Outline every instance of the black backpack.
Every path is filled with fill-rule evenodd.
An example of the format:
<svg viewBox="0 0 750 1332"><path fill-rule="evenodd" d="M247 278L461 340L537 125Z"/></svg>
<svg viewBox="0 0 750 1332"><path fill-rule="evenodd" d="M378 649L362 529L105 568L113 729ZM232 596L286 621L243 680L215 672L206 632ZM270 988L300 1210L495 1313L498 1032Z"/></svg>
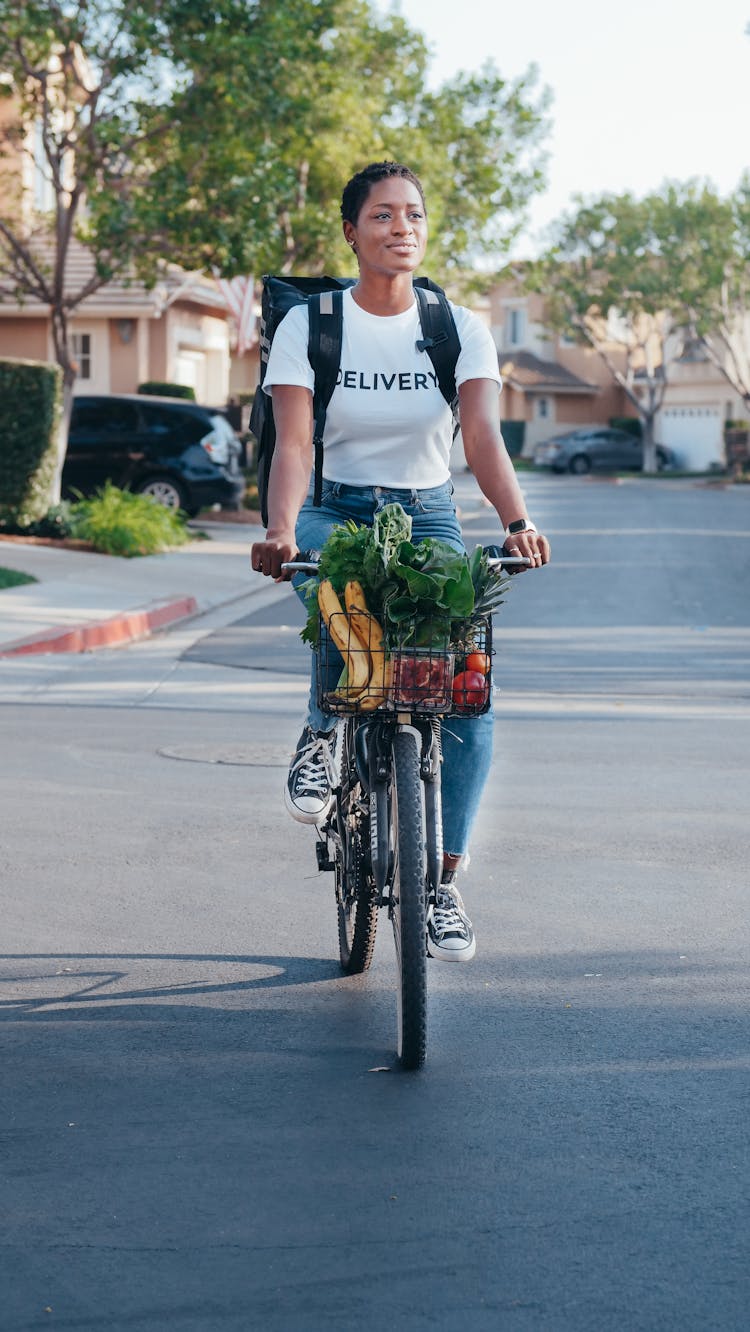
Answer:
<svg viewBox="0 0 750 1332"><path fill-rule="evenodd" d="M278 325L289 310L298 304L307 303L309 312L308 356L315 375L313 402L314 424L314 504L320 507L322 496L323 435L328 404L334 390L339 369L343 334L343 290L355 284L356 279L279 277L268 275L263 278L260 343L260 383L255 394L249 427L258 442L257 459L258 487L263 523L268 523L267 501L269 476L275 444L275 427L270 399L262 390L271 345ZM443 396L455 412L457 403L455 370L460 348L460 342L448 300L443 290L426 277L413 279L423 337L416 344L418 351L426 351L431 361Z"/></svg>

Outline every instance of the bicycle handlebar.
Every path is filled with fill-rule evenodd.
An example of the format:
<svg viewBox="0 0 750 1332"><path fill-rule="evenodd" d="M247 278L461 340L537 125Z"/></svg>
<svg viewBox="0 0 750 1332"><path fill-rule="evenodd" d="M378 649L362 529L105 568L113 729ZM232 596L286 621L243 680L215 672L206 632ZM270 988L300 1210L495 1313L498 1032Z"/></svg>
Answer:
<svg viewBox="0 0 750 1332"><path fill-rule="evenodd" d="M532 560L527 557L511 556L503 553L504 549L494 546L484 548L490 557L489 562L492 567L506 568L510 571L532 566ZM297 559L284 563L280 566L284 572L303 572L312 575L318 573L319 561L318 552L307 551L300 552Z"/></svg>

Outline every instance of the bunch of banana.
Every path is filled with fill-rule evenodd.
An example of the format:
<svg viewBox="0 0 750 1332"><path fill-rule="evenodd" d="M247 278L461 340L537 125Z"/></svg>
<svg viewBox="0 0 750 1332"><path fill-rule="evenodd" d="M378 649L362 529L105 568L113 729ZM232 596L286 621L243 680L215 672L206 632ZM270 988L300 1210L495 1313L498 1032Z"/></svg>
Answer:
<svg viewBox="0 0 750 1332"><path fill-rule="evenodd" d="M363 588L357 580L347 582L344 593L344 608L329 580L322 580L318 590L318 604L332 640L342 655L345 663L347 685L340 697L346 701L356 702L358 709L365 711L373 710L386 699L392 676L392 661L386 658L382 626L367 608Z"/></svg>

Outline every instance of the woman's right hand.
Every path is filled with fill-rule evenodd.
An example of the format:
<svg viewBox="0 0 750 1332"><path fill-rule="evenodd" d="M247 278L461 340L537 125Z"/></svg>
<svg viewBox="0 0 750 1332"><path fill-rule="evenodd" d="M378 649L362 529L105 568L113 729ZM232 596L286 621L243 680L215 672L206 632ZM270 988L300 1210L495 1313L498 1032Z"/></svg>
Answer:
<svg viewBox="0 0 750 1332"><path fill-rule="evenodd" d="M282 536L276 537L267 534L265 540L253 543L251 550L251 563L253 570L267 576L273 577L275 581L288 581L292 575L282 571L281 564L294 560L297 553L297 545L293 536L289 537Z"/></svg>

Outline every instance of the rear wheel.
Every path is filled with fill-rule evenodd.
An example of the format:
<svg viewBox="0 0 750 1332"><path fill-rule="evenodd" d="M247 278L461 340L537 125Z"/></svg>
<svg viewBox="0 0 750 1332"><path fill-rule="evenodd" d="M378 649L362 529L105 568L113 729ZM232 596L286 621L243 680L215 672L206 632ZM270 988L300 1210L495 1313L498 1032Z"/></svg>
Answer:
<svg viewBox="0 0 750 1332"><path fill-rule="evenodd" d="M587 474L591 469L591 461L587 454L580 453L573 456L570 460L568 466L569 472L578 475Z"/></svg>
<svg viewBox="0 0 750 1332"><path fill-rule="evenodd" d="M418 747L413 733L400 731L395 735L393 745L393 777L391 803L394 861L392 881L392 920L398 969L397 984L398 1054L403 1069L419 1069L424 1064L426 1048L427 986L426 957L426 884L422 800Z"/></svg>
<svg viewBox="0 0 750 1332"><path fill-rule="evenodd" d="M345 974L358 974L368 969L371 963L377 930L378 901L369 863L369 819L366 802L358 777L353 755L346 756L353 731L349 725L348 734L341 737L343 748L341 798L346 801L346 808L341 811L342 837L337 841L335 851L335 866L340 962ZM351 764L347 773L344 767Z"/></svg>
<svg viewBox="0 0 750 1332"><path fill-rule="evenodd" d="M336 890L338 910L338 929L341 968L348 974L358 974L368 969L371 963L376 935L378 907L374 889L367 864L368 822L363 816L351 814L344 847L336 848Z"/></svg>

